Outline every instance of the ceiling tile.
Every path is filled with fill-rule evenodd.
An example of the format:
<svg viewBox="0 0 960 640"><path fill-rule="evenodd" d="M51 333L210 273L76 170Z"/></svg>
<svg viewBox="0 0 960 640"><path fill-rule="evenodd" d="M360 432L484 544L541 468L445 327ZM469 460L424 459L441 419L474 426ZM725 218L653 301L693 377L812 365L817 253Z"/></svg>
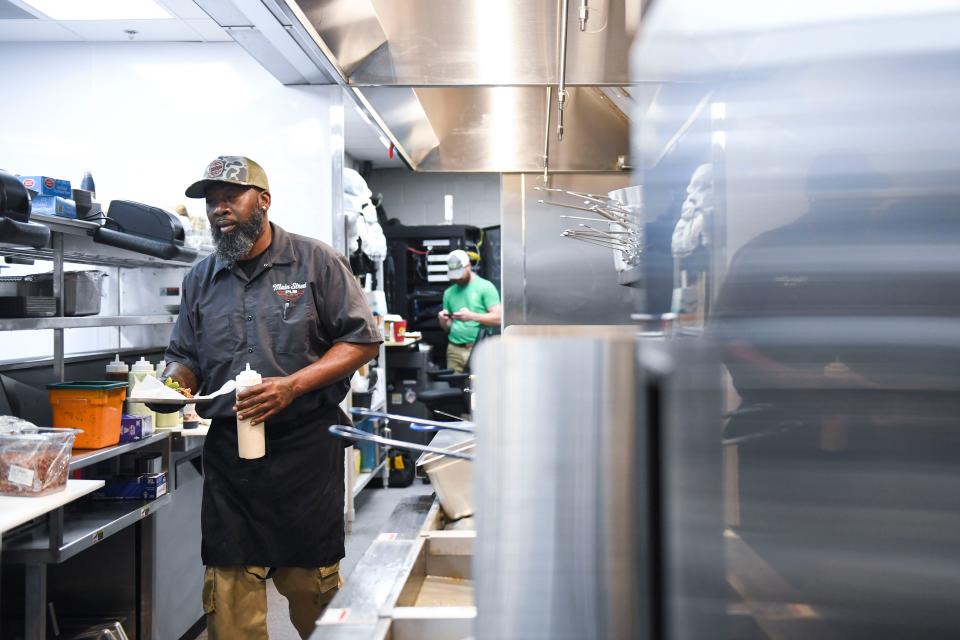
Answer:
<svg viewBox="0 0 960 640"><path fill-rule="evenodd" d="M68 41L78 41L83 39L55 22L43 20L1 20L0 25L0 42L45 42Z"/></svg>
<svg viewBox="0 0 960 640"><path fill-rule="evenodd" d="M25 19L37 19L37 17L7 0L0 0L0 20Z"/></svg>
<svg viewBox="0 0 960 640"><path fill-rule="evenodd" d="M199 34L179 20L175 19L163 20L107 21L70 21L68 25L69 29L88 41L127 41L131 38L124 32L131 29L138 32L133 38L134 42L179 41L201 41Z"/></svg>

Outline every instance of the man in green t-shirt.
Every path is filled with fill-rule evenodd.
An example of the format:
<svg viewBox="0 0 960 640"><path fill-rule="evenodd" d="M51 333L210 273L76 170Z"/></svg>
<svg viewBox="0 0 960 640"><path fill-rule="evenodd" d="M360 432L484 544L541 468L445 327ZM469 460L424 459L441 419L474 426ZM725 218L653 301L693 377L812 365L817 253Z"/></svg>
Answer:
<svg viewBox="0 0 960 640"><path fill-rule="evenodd" d="M469 257L465 251L455 250L448 255L448 277L454 284L445 290L443 297L443 308L438 315L440 326L448 333L447 360L447 367L459 373L464 370L472 349L480 334L481 326L499 327L501 322L501 303L499 294L493 283L473 273Z"/></svg>

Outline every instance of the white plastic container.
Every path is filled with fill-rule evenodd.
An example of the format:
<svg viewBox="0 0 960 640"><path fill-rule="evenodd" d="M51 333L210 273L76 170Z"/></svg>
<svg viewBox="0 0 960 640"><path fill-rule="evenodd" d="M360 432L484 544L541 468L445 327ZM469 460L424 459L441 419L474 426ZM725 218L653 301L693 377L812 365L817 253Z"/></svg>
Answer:
<svg viewBox="0 0 960 640"><path fill-rule="evenodd" d="M474 514L472 461L447 457L427 452L417 461L427 474L448 519L454 521ZM451 452L474 454L475 440L464 441L447 448Z"/></svg>
<svg viewBox="0 0 960 640"><path fill-rule="evenodd" d="M158 413L156 414L155 429L174 429L182 427L182 415L181 411L167 413ZM158 380L161 380L167 364L165 360L160 360L156 366L156 376Z"/></svg>
<svg viewBox="0 0 960 640"><path fill-rule="evenodd" d="M129 384L129 389L128 393L132 392L136 385L146 377L155 375L155 369L153 365L143 357L130 368L128 384ZM157 414L149 409L145 404L141 403L128 402L127 411L128 415L141 416L150 416L153 424L156 428L157 422Z"/></svg>
<svg viewBox="0 0 960 640"><path fill-rule="evenodd" d="M246 459L256 459L265 456L265 436L263 423L252 424L249 420L243 420L237 419L238 447L239 457ZM237 396L245 389L261 383L262 379L261 375L250 368L249 362L244 370L236 378L236 390Z"/></svg>

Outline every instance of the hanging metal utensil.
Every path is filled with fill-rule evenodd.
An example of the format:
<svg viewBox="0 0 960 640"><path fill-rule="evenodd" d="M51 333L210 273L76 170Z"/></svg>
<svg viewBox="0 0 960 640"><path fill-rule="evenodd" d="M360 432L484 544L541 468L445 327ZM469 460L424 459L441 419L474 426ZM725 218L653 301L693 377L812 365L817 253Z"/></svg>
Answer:
<svg viewBox="0 0 960 640"><path fill-rule="evenodd" d="M614 251L615 260L629 266L634 267L640 264L643 251L643 225L636 219L636 207L631 207L608 195L586 193L544 186L533 189L549 193L561 194L582 200L582 204L571 204L538 199L538 203L593 214L603 219L582 216L560 215L565 219L583 220L594 223L607 223L610 229L602 230L580 222L578 229L567 229L562 232L561 236Z"/></svg>
<svg viewBox="0 0 960 640"><path fill-rule="evenodd" d="M538 200L538 203L547 205L554 206L581 211L595 213L600 215L612 222L620 223L621 221L616 215L596 207L585 207L577 205L571 205L563 203L552 202L543 200Z"/></svg>
<svg viewBox="0 0 960 640"><path fill-rule="evenodd" d="M545 185L549 181L549 150L551 119L551 113L552 87L546 86L546 102L545 121L546 119L543 159L543 174L542 178Z"/></svg>
<svg viewBox="0 0 960 640"><path fill-rule="evenodd" d="M559 217L562 219L579 220L583 220L597 222L607 222L607 219L591 218L582 216L560 215Z"/></svg>
<svg viewBox="0 0 960 640"><path fill-rule="evenodd" d="M558 124L557 133L558 141L562 141L564 132L564 111L568 95L567 93L565 80L566 66L566 57L568 33L568 8L569 0L559 0L560 10L560 38L558 80L558 98L557 102L558 114Z"/></svg>

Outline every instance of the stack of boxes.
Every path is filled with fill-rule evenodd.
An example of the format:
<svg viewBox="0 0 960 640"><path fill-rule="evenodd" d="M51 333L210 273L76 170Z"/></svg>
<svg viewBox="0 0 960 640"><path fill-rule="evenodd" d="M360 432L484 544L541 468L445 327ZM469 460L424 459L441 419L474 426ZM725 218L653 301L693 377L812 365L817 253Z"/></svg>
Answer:
<svg viewBox="0 0 960 640"><path fill-rule="evenodd" d="M73 219L77 219L77 209L76 204L72 197L73 193L70 181L42 176L20 176L19 180L28 189L38 193L32 200L32 212L36 213L60 216Z"/></svg>
<svg viewBox="0 0 960 640"><path fill-rule="evenodd" d="M163 462L161 454L153 453L144 454L136 453L128 453L117 457L118 472L112 475L105 475L100 478L105 481L105 485L93 494L93 498L99 500L152 500L160 497L168 492L167 473L162 470Z"/></svg>

